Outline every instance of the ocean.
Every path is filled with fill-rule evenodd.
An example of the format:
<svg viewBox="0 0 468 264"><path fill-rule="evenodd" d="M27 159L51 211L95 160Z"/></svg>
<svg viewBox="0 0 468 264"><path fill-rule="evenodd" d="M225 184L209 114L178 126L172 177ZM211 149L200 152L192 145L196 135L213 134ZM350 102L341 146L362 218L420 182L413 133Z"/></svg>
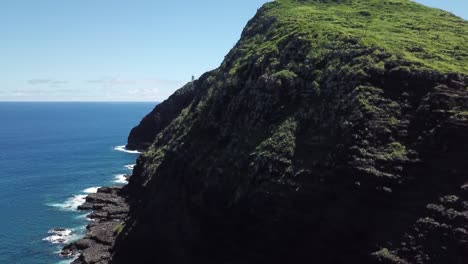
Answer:
<svg viewBox="0 0 468 264"><path fill-rule="evenodd" d="M124 175L129 173L139 154L126 151L123 146L132 127L138 124L142 117L154 107L155 103L80 103L0 102L0 263L31 264L43 264L70 263L68 259L61 258L58 254L63 244L82 235L87 224L86 214L75 209L83 201L86 193L96 192L97 187L125 183ZM53 231L56 227L64 228Z"/></svg>

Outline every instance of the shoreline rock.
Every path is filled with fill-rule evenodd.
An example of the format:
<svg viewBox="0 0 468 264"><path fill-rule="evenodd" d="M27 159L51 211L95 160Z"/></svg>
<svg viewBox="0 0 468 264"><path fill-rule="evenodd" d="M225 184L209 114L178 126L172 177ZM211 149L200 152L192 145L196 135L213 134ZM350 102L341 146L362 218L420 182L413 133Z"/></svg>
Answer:
<svg viewBox="0 0 468 264"><path fill-rule="evenodd" d="M86 202L77 208L80 210L92 210L93 212L88 216L93 222L88 225L85 237L69 244L64 246L60 254L65 257L77 256L78 258L71 263L74 264L105 264L109 262L111 255L111 250L119 231L123 225L129 211L129 207L126 198L125 186L114 186L110 187L102 187L98 189L97 193L89 194L86 198Z"/></svg>

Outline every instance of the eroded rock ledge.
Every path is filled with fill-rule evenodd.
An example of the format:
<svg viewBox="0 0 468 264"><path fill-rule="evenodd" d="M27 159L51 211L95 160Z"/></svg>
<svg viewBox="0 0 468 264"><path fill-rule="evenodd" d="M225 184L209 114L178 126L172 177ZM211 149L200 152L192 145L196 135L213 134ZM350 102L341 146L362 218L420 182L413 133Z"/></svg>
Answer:
<svg viewBox="0 0 468 264"><path fill-rule="evenodd" d="M111 254L111 249L118 234L122 229L129 210L128 204L126 200L126 192L125 187L117 186L112 187L103 187L98 189L97 193L88 195L85 203L78 208L80 210L94 210L88 217L94 221L87 226L87 232L85 237L66 246L62 250L61 254L64 256L79 256L72 264L108 264Z"/></svg>

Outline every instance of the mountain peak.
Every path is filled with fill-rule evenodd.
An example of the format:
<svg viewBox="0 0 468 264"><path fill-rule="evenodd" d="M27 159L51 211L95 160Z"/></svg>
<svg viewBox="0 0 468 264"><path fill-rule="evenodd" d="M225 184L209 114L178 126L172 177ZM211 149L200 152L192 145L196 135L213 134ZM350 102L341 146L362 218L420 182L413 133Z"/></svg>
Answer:
<svg viewBox="0 0 468 264"><path fill-rule="evenodd" d="M283 0L265 4L244 29L241 38L219 67L183 87L144 118L129 136L129 147L146 148L129 179L130 216L119 236L113 252L112 263L337 263L390 264L413 263L429 264L448 263L461 264L468 256L466 249L468 238L467 227L468 181L468 113L466 21L443 11L426 7L410 1L398 0L334 1L302 1Z"/></svg>
<svg viewBox="0 0 468 264"><path fill-rule="evenodd" d="M264 5L266 6L257 16L257 24L270 24L274 21L276 22L275 31L265 32L267 40L263 46L271 44L281 36L301 35L311 41L312 45L317 44L321 50L324 43L334 39L327 40L327 35L333 38L349 38L364 46L382 48L408 61L414 62L423 68L437 70L445 72L455 72L464 73L468 72L468 48L465 35L468 30L468 22L447 12L437 9L427 7L409 0L391 0L385 1L375 0L331 1L316 0L281 0ZM334 3L345 3L338 5Z"/></svg>

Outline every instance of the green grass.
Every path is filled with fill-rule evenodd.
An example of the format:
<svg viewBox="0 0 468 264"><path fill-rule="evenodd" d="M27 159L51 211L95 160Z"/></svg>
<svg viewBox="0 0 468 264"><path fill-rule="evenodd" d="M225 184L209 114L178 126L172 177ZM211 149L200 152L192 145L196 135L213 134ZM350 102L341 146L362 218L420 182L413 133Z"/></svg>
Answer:
<svg viewBox="0 0 468 264"><path fill-rule="evenodd" d="M462 111L458 113L455 116L455 118L465 121L468 121L468 111Z"/></svg>
<svg viewBox="0 0 468 264"><path fill-rule="evenodd" d="M398 142L391 142L386 148L386 154L384 155L386 159L391 159L402 158L406 156L407 154L407 150L405 146Z"/></svg>
<svg viewBox="0 0 468 264"><path fill-rule="evenodd" d="M399 258L395 253L391 251L386 248L384 248L379 251L373 253L372 255L374 255L377 259L383 263L390 263L403 264L407 263L407 262Z"/></svg>
<svg viewBox="0 0 468 264"><path fill-rule="evenodd" d="M113 232L116 235L120 234L123 230L125 226L125 224L123 223L119 223L114 227Z"/></svg>
<svg viewBox="0 0 468 264"><path fill-rule="evenodd" d="M444 72L468 73L468 22L442 10L427 7L409 0L327 0L317 1L283 0L278 0L267 5L261 16L267 21L268 16L275 18L276 25L271 29L260 32L253 37L244 39L239 47L241 54L246 57L257 56L259 61L267 58L266 54L277 54L292 36L299 36L304 39L311 42L314 57L319 57L334 47L334 43L338 41L354 41L366 47L378 47L398 58L414 63L419 68ZM232 69L231 73L237 71L242 64L238 64ZM276 63L271 61L263 63Z"/></svg>
<svg viewBox="0 0 468 264"><path fill-rule="evenodd" d="M279 153L281 153L281 156L291 158L294 154L295 149L296 145L295 140L295 135L297 128L297 121L291 118L284 121L274 132L271 137L266 139L256 148L256 152L261 156L270 158L280 156Z"/></svg>
<svg viewBox="0 0 468 264"><path fill-rule="evenodd" d="M295 73L288 70L282 70L278 72L275 75L276 77L286 79L293 79L297 77L297 75Z"/></svg>

